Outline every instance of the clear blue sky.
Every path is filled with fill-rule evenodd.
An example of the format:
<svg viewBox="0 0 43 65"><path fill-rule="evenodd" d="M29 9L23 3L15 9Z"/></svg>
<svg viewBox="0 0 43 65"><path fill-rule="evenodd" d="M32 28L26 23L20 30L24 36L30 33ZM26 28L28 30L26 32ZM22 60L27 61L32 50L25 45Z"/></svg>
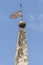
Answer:
<svg viewBox="0 0 43 65"><path fill-rule="evenodd" d="M0 65L14 65L14 58L16 50L16 47L18 35L19 29L18 24L20 19L15 19L17 20L13 19L9 19L9 16L13 13L19 10L20 8L20 7L19 5L21 1L23 5L23 13L24 19L27 25L25 31L26 29L26 33L27 37L26 35L27 39L28 50L29 58L29 65L43 65L43 0L0 0Z"/></svg>

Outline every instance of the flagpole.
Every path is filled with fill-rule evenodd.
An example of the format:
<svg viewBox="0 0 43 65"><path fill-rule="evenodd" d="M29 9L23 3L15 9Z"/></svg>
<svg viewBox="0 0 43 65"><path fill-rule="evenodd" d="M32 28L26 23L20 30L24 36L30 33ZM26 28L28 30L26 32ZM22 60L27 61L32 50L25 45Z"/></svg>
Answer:
<svg viewBox="0 0 43 65"><path fill-rule="evenodd" d="M22 11L22 3L20 3L20 7L21 9L20 10ZM22 13L21 19L23 22L23 11Z"/></svg>

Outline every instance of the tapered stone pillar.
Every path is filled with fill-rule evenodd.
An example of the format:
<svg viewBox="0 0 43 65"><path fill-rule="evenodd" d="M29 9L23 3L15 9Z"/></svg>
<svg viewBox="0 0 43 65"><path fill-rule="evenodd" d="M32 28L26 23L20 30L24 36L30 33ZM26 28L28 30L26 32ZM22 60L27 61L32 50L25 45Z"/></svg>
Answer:
<svg viewBox="0 0 43 65"><path fill-rule="evenodd" d="M27 24L23 21L20 21L19 26L20 30L18 36L18 40L17 44L15 57L14 61L14 65L28 65L28 55L27 46L26 33L24 29L25 29L26 25Z"/></svg>

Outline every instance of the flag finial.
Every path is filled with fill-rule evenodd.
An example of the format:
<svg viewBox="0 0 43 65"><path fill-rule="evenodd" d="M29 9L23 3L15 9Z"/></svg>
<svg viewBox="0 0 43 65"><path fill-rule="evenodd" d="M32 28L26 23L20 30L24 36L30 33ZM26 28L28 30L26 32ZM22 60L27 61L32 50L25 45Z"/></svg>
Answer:
<svg viewBox="0 0 43 65"><path fill-rule="evenodd" d="M20 9L22 12L21 20L23 21L23 14L22 7L22 3L20 3Z"/></svg>
<svg viewBox="0 0 43 65"><path fill-rule="evenodd" d="M22 8L22 3L20 3L20 7Z"/></svg>

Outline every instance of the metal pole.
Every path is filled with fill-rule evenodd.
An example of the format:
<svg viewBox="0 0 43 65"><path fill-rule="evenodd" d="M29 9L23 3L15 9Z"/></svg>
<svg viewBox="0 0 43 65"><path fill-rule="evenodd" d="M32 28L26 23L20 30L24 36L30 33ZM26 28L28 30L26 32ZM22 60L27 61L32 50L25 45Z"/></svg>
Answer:
<svg viewBox="0 0 43 65"><path fill-rule="evenodd" d="M20 3L20 7L21 9L20 10L22 11L22 3ZM23 22L23 11L22 13L21 19Z"/></svg>

